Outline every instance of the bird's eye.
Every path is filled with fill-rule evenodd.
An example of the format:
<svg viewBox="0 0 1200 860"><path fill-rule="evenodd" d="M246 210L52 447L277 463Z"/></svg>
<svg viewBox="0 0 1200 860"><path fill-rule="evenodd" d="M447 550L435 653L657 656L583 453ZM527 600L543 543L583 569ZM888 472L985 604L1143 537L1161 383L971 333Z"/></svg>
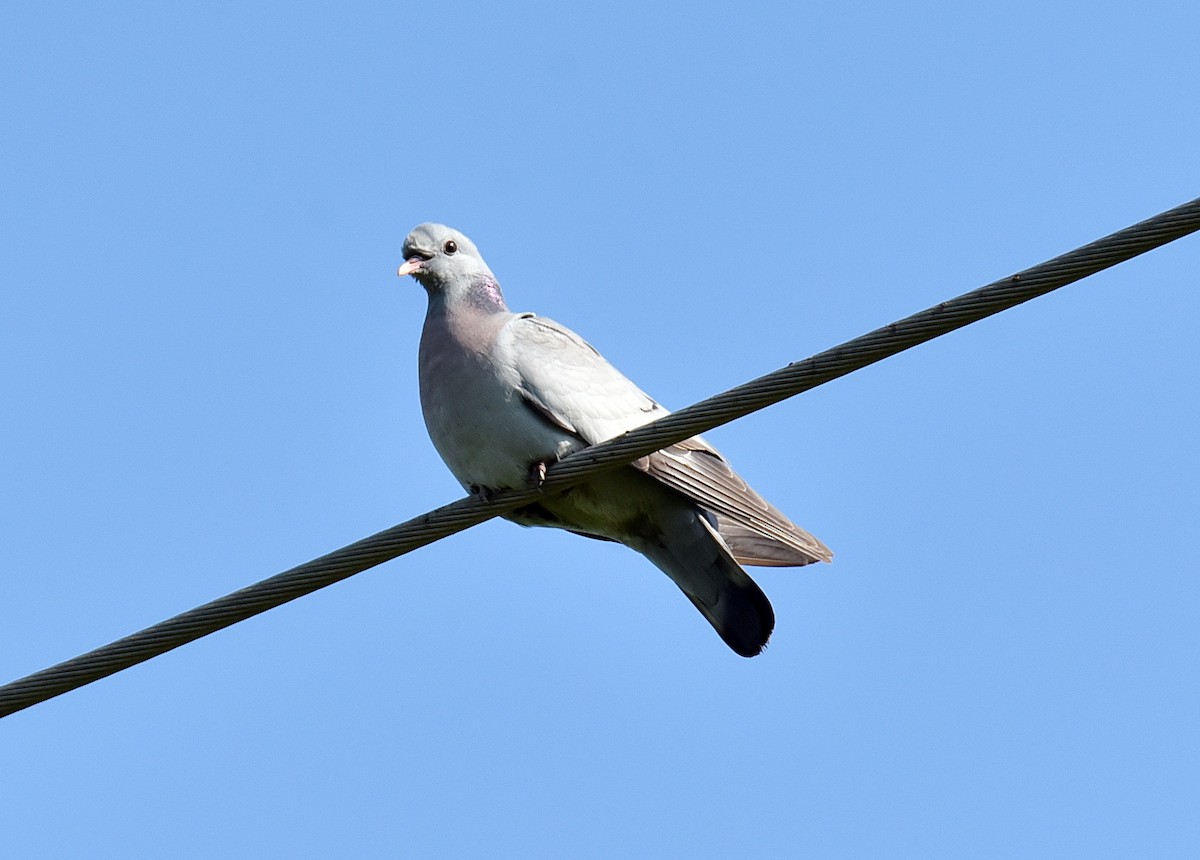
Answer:
<svg viewBox="0 0 1200 860"><path fill-rule="evenodd" d="M444 251L447 255L451 255L456 253L458 249L457 243L453 240L447 240L444 245Z"/></svg>

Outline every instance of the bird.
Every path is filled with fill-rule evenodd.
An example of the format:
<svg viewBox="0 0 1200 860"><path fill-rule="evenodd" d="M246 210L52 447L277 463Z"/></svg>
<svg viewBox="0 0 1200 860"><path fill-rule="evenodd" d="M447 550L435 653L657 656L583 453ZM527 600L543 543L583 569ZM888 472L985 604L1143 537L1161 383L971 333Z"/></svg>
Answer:
<svg viewBox="0 0 1200 860"><path fill-rule="evenodd" d="M412 276L426 291L428 303L418 349L419 397L428 435L452 474L470 493L487 497L503 489L539 486L549 466L568 455L669 414L668 410L634 384L579 335L547 317L509 310L498 281L473 242L460 231L439 223L422 223L404 239L398 276ZM556 527L587 537L621 543L646 557L673 581L736 654L750 658L763 651L775 626L775 613L767 597L741 566L796 567L833 559L828 546L795 524L752 489L708 442L698 435L504 515L522 526Z"/></svg>

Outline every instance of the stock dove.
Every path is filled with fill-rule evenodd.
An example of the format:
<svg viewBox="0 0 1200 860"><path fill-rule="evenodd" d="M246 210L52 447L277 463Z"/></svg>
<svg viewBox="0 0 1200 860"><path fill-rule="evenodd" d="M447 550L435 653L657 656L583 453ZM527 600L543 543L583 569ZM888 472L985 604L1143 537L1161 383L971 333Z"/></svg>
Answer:
<svg viewBox="0 0 1200 860"><path fill-rule="evenodd" d="M573 332L545 317L509 311L495 277L467 236L444 225L429 223L416 226L404 241L399 276L411 275L427 290L428 307L419 347L419 389L424 419L433 444L455 477L472 493L537 485L549 465L577 450L611 438L669 413ZM699 435L506 515L521 525L558 527L589 537L619 542L644 555L673 580L735 652L748 658L761 652L774 628L774 612L765 594L739 565L796 566L832 559L828 547L793 523L750 488Z"/></svg>

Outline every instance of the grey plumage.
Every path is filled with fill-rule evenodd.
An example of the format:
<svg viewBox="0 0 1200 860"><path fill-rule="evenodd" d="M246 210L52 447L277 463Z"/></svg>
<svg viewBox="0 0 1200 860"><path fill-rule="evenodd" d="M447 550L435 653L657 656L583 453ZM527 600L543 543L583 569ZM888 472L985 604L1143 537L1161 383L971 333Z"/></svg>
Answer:
<svg viewBox="0 0 1200 860"><path fill-rule="evenodd" d="M571 452L615 436L667 414L667 410L634 385L579 336L552 320L507 309L498 282L471 241L457 230L438 224L421 224L405 238L400 275L412 274L428 292L428 308L419 349L420 400L430 438L455 477L472 492L524 486L539 479L540 470ZM739 565L798 566L831 559L830 550L759 496L702 437L695 437L508 515L520 524L563 528L590 537L620 542L643 554L676 583L734 651L746 657L760 653L773 629L775 615L765 595Z"/></svg>

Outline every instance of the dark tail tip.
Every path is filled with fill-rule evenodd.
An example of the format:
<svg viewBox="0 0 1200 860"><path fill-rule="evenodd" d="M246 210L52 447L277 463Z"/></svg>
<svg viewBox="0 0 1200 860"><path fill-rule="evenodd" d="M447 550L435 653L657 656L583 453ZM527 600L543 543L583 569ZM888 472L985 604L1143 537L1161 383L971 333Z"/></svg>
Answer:
<svg viewBox="0 0 1200 860"><path fill-rule="evenodd" d="M766 595L748 575L739 570L740 576L730 578L723 590L715 606L705 606L693 597L692 601L709 620L723 640L735 653L748 658L758 655L765 648L774 628L775 618L773 609Z"/></svg>

